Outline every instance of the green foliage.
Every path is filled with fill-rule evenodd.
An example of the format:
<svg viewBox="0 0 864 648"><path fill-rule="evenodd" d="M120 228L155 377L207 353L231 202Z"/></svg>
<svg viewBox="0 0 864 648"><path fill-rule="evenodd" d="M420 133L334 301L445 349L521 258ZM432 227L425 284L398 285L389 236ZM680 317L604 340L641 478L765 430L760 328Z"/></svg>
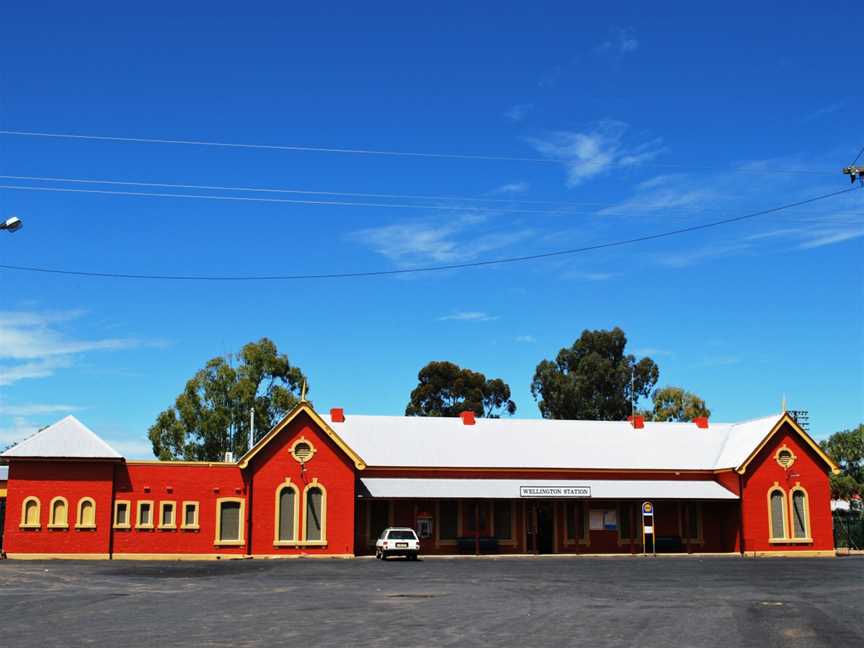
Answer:
<svg viewBox="0 0 864 648"><path fill-rule="evenodd" d="M213 358L189 380L173 406L160 413L148 433L155 455L163 460L221 460L225 451L232 450L238 457L247 449L248 443L250 409L255 408L255 440L261 437L298 402L298 395L305 379L299 368L291 366L287 356L278 352L275 344L266 337L257 342L246 344L235 358L231 356Z"/></svg>
<svg viewBox="0 0 864 648"><path fill-rule="evenodd" d="M619 327L609 330L584 331L571 347L561 349L554 361L544 360L538 364L531 386L532 393L544 418L561 419L624 420L631 412L631 398L648 397L659 377L659 368L649 357L638 360L631 354L625 355L626 335ZM631 394L631 375L633 379Z"/></svg>
<svg viewBox="0 0 864 648"><path fill-rule="evenodd" d="M695 394L678 387L668 386L654 390L652 395L653 409L642 413L648 420L670 422L686 422L698 417L710 417L710 411L703 400Z"/></svg>
<svg viewBox="0 0 864 648"><path fill-rule="evenodd" d="M864 495L864 424L859 424L856 428L835 433L820 443L821 448L837 463L841 470L841 474L831 476L831 484L832 498L849 500L855 494Z"/></svg>
<svg viewBox="0 0 864 648"><path fill-rule="evenodd" d="M410 399L405 412L406 416L427 416L454 417L465 411L472 411L478 416L489 418L498 418L503 414L512 415L516 410L516 405L510 398L511 393L508 385L501 379L487 380L484 374L461 368L452 362L442 361L431 361L418 372L418 386L411 392Z"/></svg>

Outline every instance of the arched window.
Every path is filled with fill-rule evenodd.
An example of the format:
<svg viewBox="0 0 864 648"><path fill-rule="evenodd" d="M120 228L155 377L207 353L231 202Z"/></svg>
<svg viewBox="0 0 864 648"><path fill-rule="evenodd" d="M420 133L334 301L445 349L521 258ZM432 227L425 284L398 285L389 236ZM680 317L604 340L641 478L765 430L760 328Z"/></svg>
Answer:
<svg viewBox="0 0 864 648"><path fill-rule="evenodd" d="M56 497L50 502L48 528L68 528L68 501L63 497Z"/></svg>
<svg viewBox="0 0 864 648"><path fill-rule="evenodd" d="M39 528L40 524L40 512L41 504L39 498L31 496L26 498L22 504L21 520L20 527L23 528Z"/></svg>
<svg viewBox="0 0 864 648"><path fill-rule="evenodd" d="M275 525L275 534L274 543L278 545L297 541L298 529L298 488L288 480L277 487L275 499L276 516Z"/></svg>
<svg viewBox="0 0 864 648"><path fill-rule="evenodd" d="M326 491L316 478L304 489L304 509L305 513L304 534L304 542L325 544L326 540Z"/></svg>
<svg viewBox="0 0 864 648"><path fill-rule="evenodd" d="M796 540L810 540L809 505L806 491L797 484L791 491L791 502L792 538Z"/></svg>
<svg viewBox="0 0 864 648"><path fill-rule="evenodd" d="M76 528L95 528L95 503L93 499L89 497L85 497L80 499L78 503Z"/></svg>
<svg viewBox="0 0 864 648"><path fill-rule="evenodd" d="M788 537L786 519L786 494L776 483L769 492L769 509L770 541L785 541Z"/></svg>

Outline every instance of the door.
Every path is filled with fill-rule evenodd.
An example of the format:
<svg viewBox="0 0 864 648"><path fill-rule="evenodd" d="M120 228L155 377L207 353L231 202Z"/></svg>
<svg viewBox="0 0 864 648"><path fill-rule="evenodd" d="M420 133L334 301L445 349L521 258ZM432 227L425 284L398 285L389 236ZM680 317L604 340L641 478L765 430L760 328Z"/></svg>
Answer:
<svg viewBox="0 0 864 648"><path fill-rule="evenodd" d="M555 527L554 520L554 510L553 503L548 501L535 501L526 506L526 548L527 552L544 553L553 553L555 549L554 536Z"/></svg>

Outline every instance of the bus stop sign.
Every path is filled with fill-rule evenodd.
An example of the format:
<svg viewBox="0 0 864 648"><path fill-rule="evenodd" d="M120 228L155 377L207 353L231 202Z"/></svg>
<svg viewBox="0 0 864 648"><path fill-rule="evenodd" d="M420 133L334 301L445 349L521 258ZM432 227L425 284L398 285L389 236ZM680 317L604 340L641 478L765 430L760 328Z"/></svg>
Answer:
<svg viewBox="0 0 864 648"><path fill-rule="evenodd" d="M653 517L654 511L652 503L647 501L642 504L642 510L643 516Z"/></svg>

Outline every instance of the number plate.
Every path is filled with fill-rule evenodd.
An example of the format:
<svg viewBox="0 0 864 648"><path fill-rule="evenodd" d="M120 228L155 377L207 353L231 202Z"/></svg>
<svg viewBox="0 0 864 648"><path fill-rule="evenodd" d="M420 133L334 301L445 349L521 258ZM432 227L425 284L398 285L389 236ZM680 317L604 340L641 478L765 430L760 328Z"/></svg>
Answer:
<svg viewBox="0 0 864 648"><path fill-rule="evenodd" d="M397 548L406 548L408 547L408 543L406 542L397 542L396 545Z"/></svg>

